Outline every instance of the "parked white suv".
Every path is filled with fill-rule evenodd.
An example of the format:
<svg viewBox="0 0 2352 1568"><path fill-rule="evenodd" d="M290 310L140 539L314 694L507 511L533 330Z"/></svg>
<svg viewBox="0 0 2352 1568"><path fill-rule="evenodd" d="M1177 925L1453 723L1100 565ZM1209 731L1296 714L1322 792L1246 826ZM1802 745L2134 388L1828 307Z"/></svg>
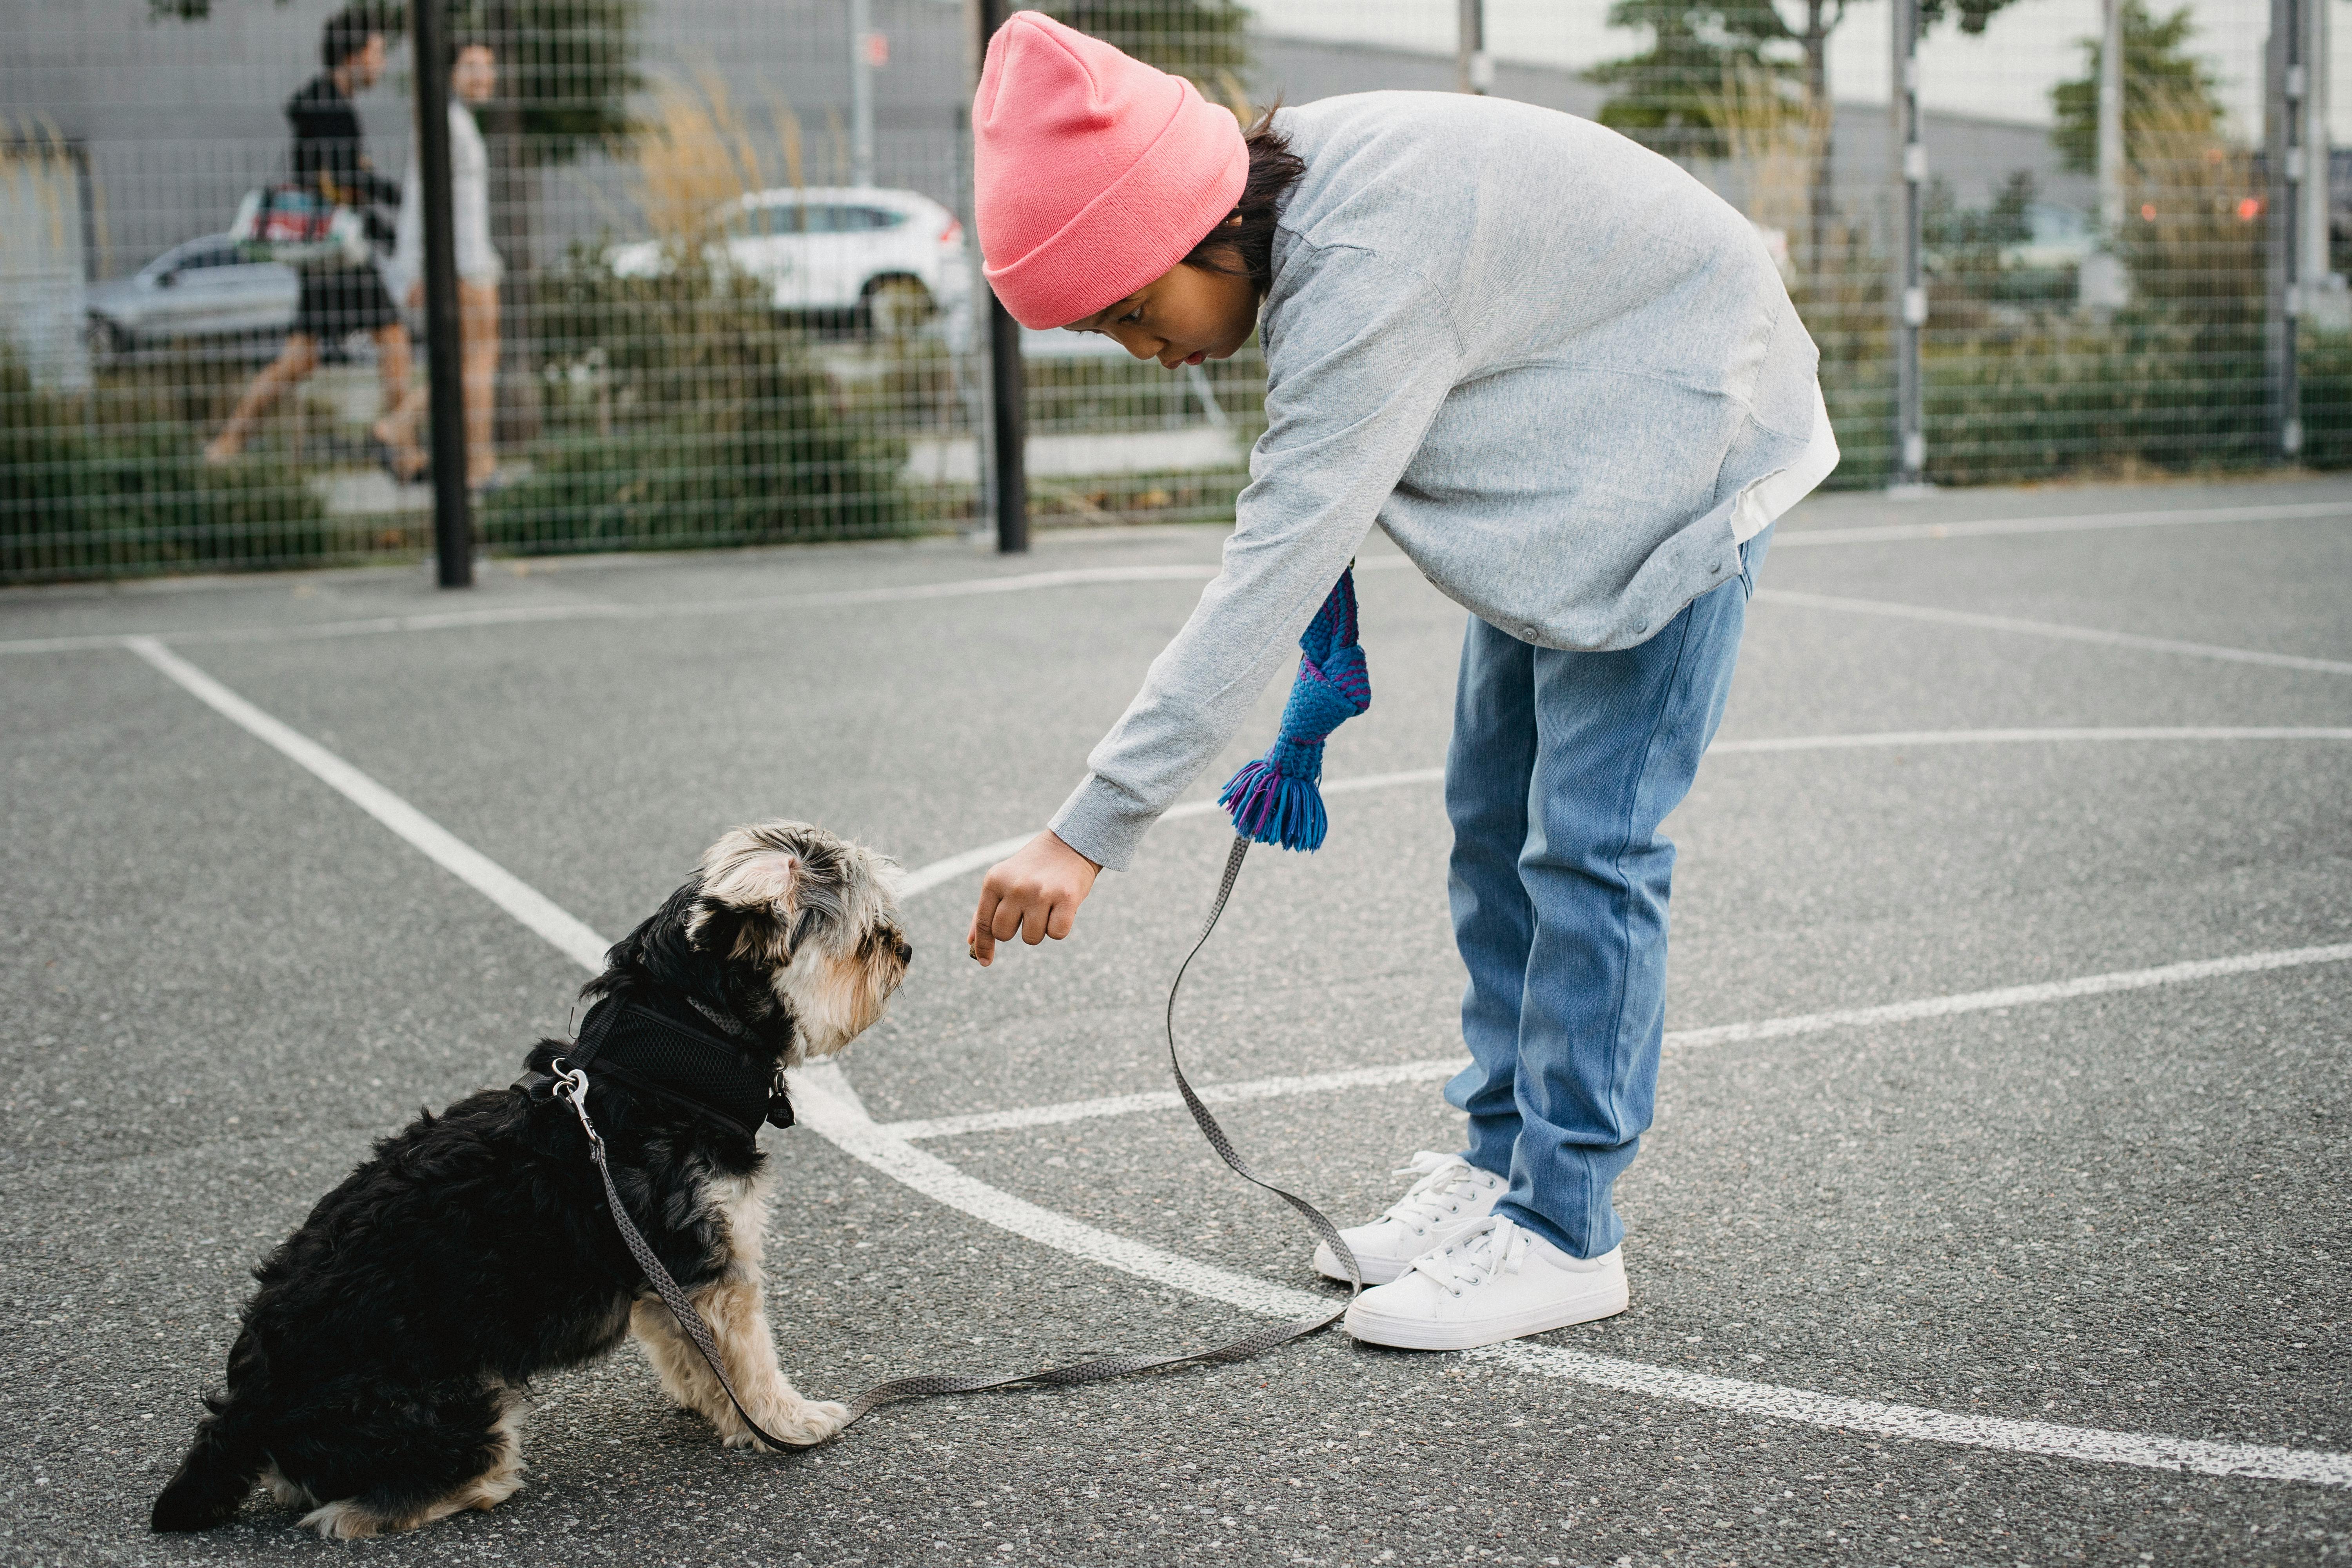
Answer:
<svg viewBox="0 0 2352 1568"><path fill-rule="evenodd" d="M895 189L784 187L750 193L725 205L713 215L712 227L726 237L709 258L734 271L772 283L773 304L780 310L817 312L855 311L862 323L892 334L911 331L936 313L951 322L964 316L971 288L961 223L949 209L919 193ZM659 241L644 241L612 247L604 258L616 277L651 277L668 266Z"/></svg>

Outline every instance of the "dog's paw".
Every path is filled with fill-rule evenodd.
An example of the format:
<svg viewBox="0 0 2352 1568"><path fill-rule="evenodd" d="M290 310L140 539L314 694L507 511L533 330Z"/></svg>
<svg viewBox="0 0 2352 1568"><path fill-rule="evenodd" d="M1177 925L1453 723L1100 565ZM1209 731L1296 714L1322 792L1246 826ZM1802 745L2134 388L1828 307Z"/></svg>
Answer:
<svg viewBox="0 0 2352 1568"><path fill-rule="evenodd" d="M761 1425L768 1431L796 1447L813 1446L829 1440L849 1422L847 1407L836 1402L803 1401L782 1411L763 1413ZM749 1431L740 1428L724 1438L726 1447L768 1448Z"/></svg>

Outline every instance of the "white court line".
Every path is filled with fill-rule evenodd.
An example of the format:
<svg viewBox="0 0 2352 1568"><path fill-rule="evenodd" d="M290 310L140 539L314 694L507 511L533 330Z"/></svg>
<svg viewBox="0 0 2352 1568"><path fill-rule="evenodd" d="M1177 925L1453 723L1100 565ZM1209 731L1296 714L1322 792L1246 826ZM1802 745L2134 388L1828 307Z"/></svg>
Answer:
<svg viewBox="0 0 2352 1568"><path fill-rule="evenodd" d="M635 604L598 601L551 605L495 607L361 618L308 626L198 629L181 632L119 633L0 640L0 655L52 653L117 647L131 635L187 646L236 642L302 640L531 623L706 615L709 613L905 602L1131 582L1208 580L1217 574L1215 565L1182 563L1059 570L897 587L809 594ZM1782 549L2116 529L2293 520L2352 514L2352 501L2115 512L1801 531L1776 536L1773 549ZM1359 571L1412 570L1413 563L1402 554L1382 553L1360 559Z"/></svg>
<svg viewBox="0 0 2352 1568"><path fill-rule="evenodd" d="M2178 727L2026 728L1873 732L1836 735L1717 740L1707 755L1784 753L1821 750L1900 749L1950 745L2153 742L2239 742L2300 741L2352 742L2352 727ZM943 858L902 874L897 889L900 898L911 898L970 872L983 869L1027 844L1032 834L1003 839ZM1401 786L1443 783L1442 766L1323 781L1321 790L1326 796ZM1164 822L1216 815L1220 807L1212 798L1178 803L1161 816Z"/></svg>
<svg viewBox="0 0 2352 1568"><path fill-rule="evenodd" d="M2352 741L2352 728L2332 727L2059 727L1880 732L1801 737L1757 738L1715 742L1707 755L1770 753L1825 750L2055 742L2162 742Z"/></svg>
<svg viewBox="0 0 2352 1568"><path fill-rule="evenodd" d="M1961 1415L1927 1407L1837 1396L1608 1358L1550 1345L1518 1341L1468 1352L1471 1356L1524 1372L1746 1415L1841 1430L2105 1464L2341 1487L2352 1486L2352 1454L2143 1435L2041 1422Z"/></svg>
<svg viewBox="0 0 2352 1568"><path fill-rule="evenodd" d="M1183 1100L1173 1090L1146 1092L1054 1104L881 1124L878 1131L908 1142L1183 1108ZM1195 1085L1196 1093L1205 1104L1229 1104L1349 1089L1427 1081L1452 1076L1467 1063L1462 1060L1430 1060L1307 1075L1286 1076Z"/></svg>
<svg viewBox="0 0 2352 1568"><path fill-rule="evenodd" d="M1796 606L1843 611L2008 632L2226 661L2336 674L2352 674L2352 662L2334 660L2162 638L2013 617L1766 587L1758 591L1756 597Z"/></svg>
<svg viewBox="0 0 2352 1568"><path fill-rule="evenodd" d="M2352 516L2352 499L2336 501L2078 514L2056 514L2034 517L1842 528L1801 529L1776 533L1770 548L1775 551L1795 548L2125 529Z"/></svg>
<svg viewBox="0 0 2352 1568"><path fill-rule="evenodd" d="M1025 846L1035 835L1032 834L1003 839L933 862L901 876L896 884L897 896L902 900L911 898L969 872L983 869Z"/></svg>
<svg viewBox="0 0 2352 1568"><path fill-rule="evenodd" d="M2352 942L2248 953L2032 984L1668 1032L1663 1041L1668 1048L1701 1047L2039 1005L2242 974L2352 961ZM1182 1108L1181 1099L1173 1091L1154 1091L887 1124L882 1130L908 1141L1011 1130ZM1197 1086L1201 1098L1211 1103L1235 1103L1352 1088L1433 1080L1452 1076L1467 1063L1458 1057L1313 1075L1269 1078Z"/></svg>
<svg viewBox="0 0 2352 1568"><path fill-rule="evenodd" d="M1681 1047L1706 1047L2045 1004L2086 996L2147 989L2238 974L2352 961L2352 942L2255 952L2092 975L2066 980L1673 1032L1664 1037L1667 1045Z"/></svg>
<svg viewBox="0 0 2352 1568"><path fill-rule="evenodd" d="M2008 1422L1721 1378L1542 1346L1509 1345L1470 1353L1507 1365L1592 1385L1803 1424L2106 1463L2352 1488L2352 1454L2257 1445L2221 1444L2033 1422ZM981 1183L874 1124L833 1064L795 1079L803 1121L845 1152L949 1207L1072 1256L1268 1316L1289 1317L1328 1309L1329 1300L1198 1262L1078 1222ZM591 972L601 971L605 943L581 922L363 773L147 638L126 645L170 679L369 812L388 828Z"/></svg>
<svg viewBox="0 0 2352 1568"><path fill-rule="evenodd" d="M212 708L294 761L562 952L593 972L601 972L609 943L569 913L347 762L257 708L151 638L127 638L122 645Z"/></svg>
<svg viewBox="0 0 2352 1568"><path fill-rule="evenodd" d="M895 587L637 604L595 601L548 605L488 607L372 617L286 627L239 627L134 634L140 641L193 646L226 643L301 641L360 636L467 628L526 623L639 619L724 613L919 602L1130 582L1210 581L1219 570L1214 565L1181 563L1057 570ZM0 641L0 655L65 652L125 646L132 637L123 633Z"/></svg>
<svg viewBox="0 0 2352 1568"><path fill-rule="evenodd" d="M1705 1047L2032 1005L2268 970L2352 960L2352 943L2252 953L1878 1005L1669 1032L1664 1043L1672 1047ZM2312 740L2352 742L2352 728L2304 727L2118 727L1903 731L1717 742L1709 752L1759 753L1986 743ZM887 1124L884 1131L910 1141L1181 1109L1183 1101L1172 1090L1147 1092ZM1442 1058L1320 1074L1284 1076L1200 1087L1204 1101L1233 1103L1352 1088L1441 1079L1461 1069L1461 1058ZM909 899L992 863L1027 843L1025 837L1002 840L919 867L902 879L899 896ZM1431 767L1325 782L1325 795L1443 782L1444 769ZM1214 800L1193 800L1171 808L1162 820L1181 820L1217 814Z"/></svg>

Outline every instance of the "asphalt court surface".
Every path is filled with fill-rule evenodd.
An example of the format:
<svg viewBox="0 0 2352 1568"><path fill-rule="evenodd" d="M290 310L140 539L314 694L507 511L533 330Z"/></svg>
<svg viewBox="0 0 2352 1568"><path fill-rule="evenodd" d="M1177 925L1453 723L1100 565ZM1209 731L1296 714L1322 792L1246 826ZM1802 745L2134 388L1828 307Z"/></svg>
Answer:
<svg viewBox="0 0 2352 1568"><path fill-rule="evenodd" d="M499 1510L362 1548L373 1561L887 1563L2326 1562L2352 1551L2347 1075L2352 914L2352 484L2309 481L1822 498L1784 521L1765 568L1720 748L1669 828L1681 847L1660 1119L1622 1188L1633 1310L1510 1356L1409 1356L1326 1336L1247 1364L1098 1387L886 1407L823 1452L781 1458L724 1453L627 1352L547 1384L526 1428L527 1486ZM634 924L726 826L772 814L814 818L924 868L1036 827L1198 594L1220 539L1187 530L1054 537L1011 563L951 542L485 568L475 595L436 596L412 570L0 595L0 748L9 833L0 1136L0 1556L13 1563L238 1562L325 1551L262 1502L215 1535L157 1542L142 1519L221 1363L247 1269L378 1137L415 1111L509 1077L530 1039L564 1027L582 973L574 959L121 642L138 636L341 759L599 934ZM1218 818L1195 813L1156 829L1133 871L1104 878L1072 941L977 969L961 952L977 872L940 877L907 904L917 963L888 1018L804 1096L769 1243L778 1341L802 1389L832 1397L884 1376L1214 1342L1319 1289L1288 1212L1223 1173L1180 1111L1075 1103L1165 1091L1158 1011L1223 858ZM1462 615L1374 541L1360 579L1376 700L1331 746L1331 841L1312 859L1260 850L1186 990L1181 1028L1195 1081L1269 1085L1220 1112L1255 1163L1351 1224L1394 1195L1390 1167L1459 1136L1435 1076L1459 1053L1438 786ZM1196 795L1271 736L1279 682ZM2270 954L2276 966L2161 981L2164 965ZM1841 1024L1846 1011L1955 997L1939 1015ZM1822 1026L1743 1039L1723 1026L1796 1016Z"/></svg>

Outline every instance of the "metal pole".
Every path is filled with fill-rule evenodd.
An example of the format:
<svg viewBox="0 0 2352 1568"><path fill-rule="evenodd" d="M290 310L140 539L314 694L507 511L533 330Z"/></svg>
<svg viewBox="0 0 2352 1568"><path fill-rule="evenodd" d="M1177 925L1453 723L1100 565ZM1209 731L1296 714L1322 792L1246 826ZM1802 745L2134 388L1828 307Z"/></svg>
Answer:
<svg viewBox="0 0 2352 1568"><path fill-rule="evenodd" d="M1458 0L1457 65L1457 89L1463 92L1483 95L1491 92L1495 79L1494 61L1486 49L1484 22L1485 0Z"/></svg>
<svg viewBox="0 0 2352 1568"><path fill-rule="evenodd" d="M852 65L852 135L853 183L862 189L874 184L874 116L870 0L850 0L849 23Z"/></svg>
<svg viewBox="0 0 2352 1568"><path fill-rule="evenodd" d="M1928 308L1922 275L1922 210L1927 162L1920 136L1916 50L1918 0L1892 0L1893 39L1891 114L1896 264L1893 292L1895 374L1894 484L1899 488L1921 484L1925 457L1920 340Z"/></svg>
<svg viewBox="0 0 2352 1568"><path fill-rule="evenodd" d="M2123 0L2103 0L2104 22L2097 89L2096 168L2099 220L2102 235L2111 245L2125 223L2124 67Z"/></svg>
<svg viewBox="0 0 2352 1568"><path fill-rule="evenodd" d="M448 88L450 65L445 0L415 0L411 7L413 59L424 214L425 309L437 584L446 589L472 585L472 540L468 506L466 427L453 219Z"/></svg>
<svg viewBox="0 0 2352 1568"><path fill-rule="evenodd" d="M2122 257L2126 218L2125 63L2124 0L2103 0L2103 27L2096 85L2095 160L2098 211L2097 247L2081 260L2077 277L2077 305L2097 320L2111 320L2112 312L2128 303L2130 289Z"/></svg>
<svg viewBox="0 0 2352 1568"><path fill-rule="evenodd" d="M1021 354L1019 324L992 290L989 297L992 452L991 470L999 552L1025 552L1029 546L1025 473L1025 381ZM988 41L1008 15L1007 0L979 0L979 29L983 60Z"/></svg>
<svg viewBox="0 0 2352 1568"><path fill-rule="evenodd" d="M2324 0L2306 0L2304 52L2305 77L2302 117L2305 152L2301 165L2300 209L2302 216L2300 278L2304 287L2305 316L2312 316L2315 295L2322 289L2336 289L2329 243L2332 199L2330 178L2330 142L2328 129L2330 64L2328 7Z"/></svg>
<svg viewBox="0 0 2352 1568"><path fill-rule="evenodd" d="M2267 70L2266 158L2271 199L2264 233L2269 263L2265 344L2272 419L2280 458L2293 460L2302 449L2296 342L2301 302L2298 207L2302 169L2305 81L2304 0L2271 0Z"/></svg>

